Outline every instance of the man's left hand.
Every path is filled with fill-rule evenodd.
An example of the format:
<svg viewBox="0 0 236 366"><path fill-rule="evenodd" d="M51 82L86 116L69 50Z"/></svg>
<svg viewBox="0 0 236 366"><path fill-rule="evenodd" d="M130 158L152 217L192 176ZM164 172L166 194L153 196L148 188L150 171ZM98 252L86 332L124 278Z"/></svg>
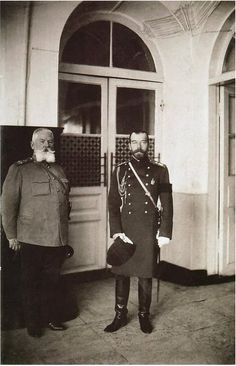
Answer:
<svg viewBox="0 0 236 366"><path fill-rule="evenodd" d="M170 243L170 239L169 238L160 236L160 237L157 238L158 242L158 246L161 248L162 246L167 245Z"/></svg>

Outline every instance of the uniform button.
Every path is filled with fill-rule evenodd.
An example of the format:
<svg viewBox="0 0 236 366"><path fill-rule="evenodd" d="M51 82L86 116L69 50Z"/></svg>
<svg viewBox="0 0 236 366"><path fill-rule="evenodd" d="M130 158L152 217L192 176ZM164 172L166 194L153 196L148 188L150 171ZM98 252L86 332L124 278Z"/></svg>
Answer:
<svg viewBox="0 0 236 366"><path fill-rule="evenodd" d="M130 172L130 167L128 169Z"/></svg>
<svg viewBox="0 0 236 366"><path fill-rule="evenodd" d="M150 166L148 166L147 169L150 169Z"/></svg>
<svg viewBox="0 0 236 366"><path fill-rule="evenodd" d="M147 206L148 202L148 201L146 201L145 203Z"/></svg>
<svg viewBox="0 0 236 366"><path fill-rule="evenodd" d="M128 184L129 188L131 185L132 184Z"/></svg>
<svg viewBox="0 0 236 366"><path fill-rule="evenodd" d="M130 214L131 214L131 211L127 212Z"/></svg>
<svg viewBox="0 0 236 366"><path fill-rule="evenodd" d="M147 212L149 211L145 211L145 214L149 213Z"/></svg>
<svg viewBox="0 0 236 366"><path fill-rule="evenodd" d="M146 174L146 177L149 177L149 174Z"/></svg>
<svg viewBox="0 0 236 366"><path fill-rule="evenodd" d="M131 205L130 201L128 204L129 205Z"/></svg>
<svg viewBox="0 0 236 366"><path fill-rule="evenodd" d="M132 194L128 193L128 197L129 196Z"/></svg>
<svg viewBox="0 0 236 366"><path fill-rule="evenodd" d="M150 183L145 183L146 186L150 185L148 184Z"/></svg>
<svg viewBox="0 0 236 366"><path fill-rule="evenodd" d="M130 175L128 175L128 178L130 178Z"/></svg>

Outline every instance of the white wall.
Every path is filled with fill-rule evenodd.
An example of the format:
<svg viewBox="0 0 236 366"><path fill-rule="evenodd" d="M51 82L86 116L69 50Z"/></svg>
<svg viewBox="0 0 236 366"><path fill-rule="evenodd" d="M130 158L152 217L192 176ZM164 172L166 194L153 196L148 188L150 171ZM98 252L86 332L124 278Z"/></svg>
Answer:
<svg viewBox="0 0 236 366"><path fill-rule="evenodd" d="M31 23L30 44L29 67L27 108L26 125L37 125L58 126L57 115L58 83L58 64L59 44L62 31L67 18L79 2L54 1L52 2L34 2Z"/></svg>
<svg viewBox="0 0 236 366"><path fill-rule="evenodd" d="M25 2L22 4L12 2L2 3L1 26L1 81L1 99L0 124L15 125L23 125L25 120L25 97L26 64L28 24L29 5Z"/></svg>

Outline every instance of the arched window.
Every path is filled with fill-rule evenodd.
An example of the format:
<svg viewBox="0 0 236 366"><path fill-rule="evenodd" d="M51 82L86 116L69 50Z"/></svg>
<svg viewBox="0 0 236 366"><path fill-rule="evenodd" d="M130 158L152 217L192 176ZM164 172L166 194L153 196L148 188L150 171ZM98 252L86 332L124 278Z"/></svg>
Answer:
<svg viewBox="0 0 236 366"><path fill-rule="evenodd" d="M61 61L65 63L99 66L123 68L135 70L155 72L155 66L151 54L147 47L138 35L124 25L117 23L106 21L97 21L82 27L74 33L68 41L63 51Z"/></svg>
<svg viewBox="0 0 236 366"><path fill-rule="evenodd" d="M230 42L228 47L226 53L222 70L223 73L236 70L235 69L235 38L233 37Z"/></svg>
<svg viewBox="0 0 236 366"><path fill-rule="evenodd" d="M131 131L139 129L146 130L149 135L150 144L149 153L150 157L155 157L155 121L157 121L157 99L160 95L156 68L150 51L139 35L129 28L117 22L106 20L98 20L75 29L69 25L64 31L61 42L59 74L58 113L59 126L64 127L61 143L61 160L72 186L88 187L101 185L102 179L106 183L114 165L129 158L128 137ZM74 18L73 25L78 24ZM109 165L106 163L109 159Z"/></svg>

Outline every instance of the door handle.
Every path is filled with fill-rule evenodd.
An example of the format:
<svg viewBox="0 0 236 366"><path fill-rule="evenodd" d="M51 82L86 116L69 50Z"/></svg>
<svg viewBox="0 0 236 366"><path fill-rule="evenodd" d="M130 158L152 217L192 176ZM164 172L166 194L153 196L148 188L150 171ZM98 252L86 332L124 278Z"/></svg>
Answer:
<svg viewBox="0 0 236 366"><path fill-rule="evenodd" d="M100 185L103 184L105 186L107 186L107 155L105 152L103 156L101 156L101 162L100 167L101 171L100 176Z"/></svg>

